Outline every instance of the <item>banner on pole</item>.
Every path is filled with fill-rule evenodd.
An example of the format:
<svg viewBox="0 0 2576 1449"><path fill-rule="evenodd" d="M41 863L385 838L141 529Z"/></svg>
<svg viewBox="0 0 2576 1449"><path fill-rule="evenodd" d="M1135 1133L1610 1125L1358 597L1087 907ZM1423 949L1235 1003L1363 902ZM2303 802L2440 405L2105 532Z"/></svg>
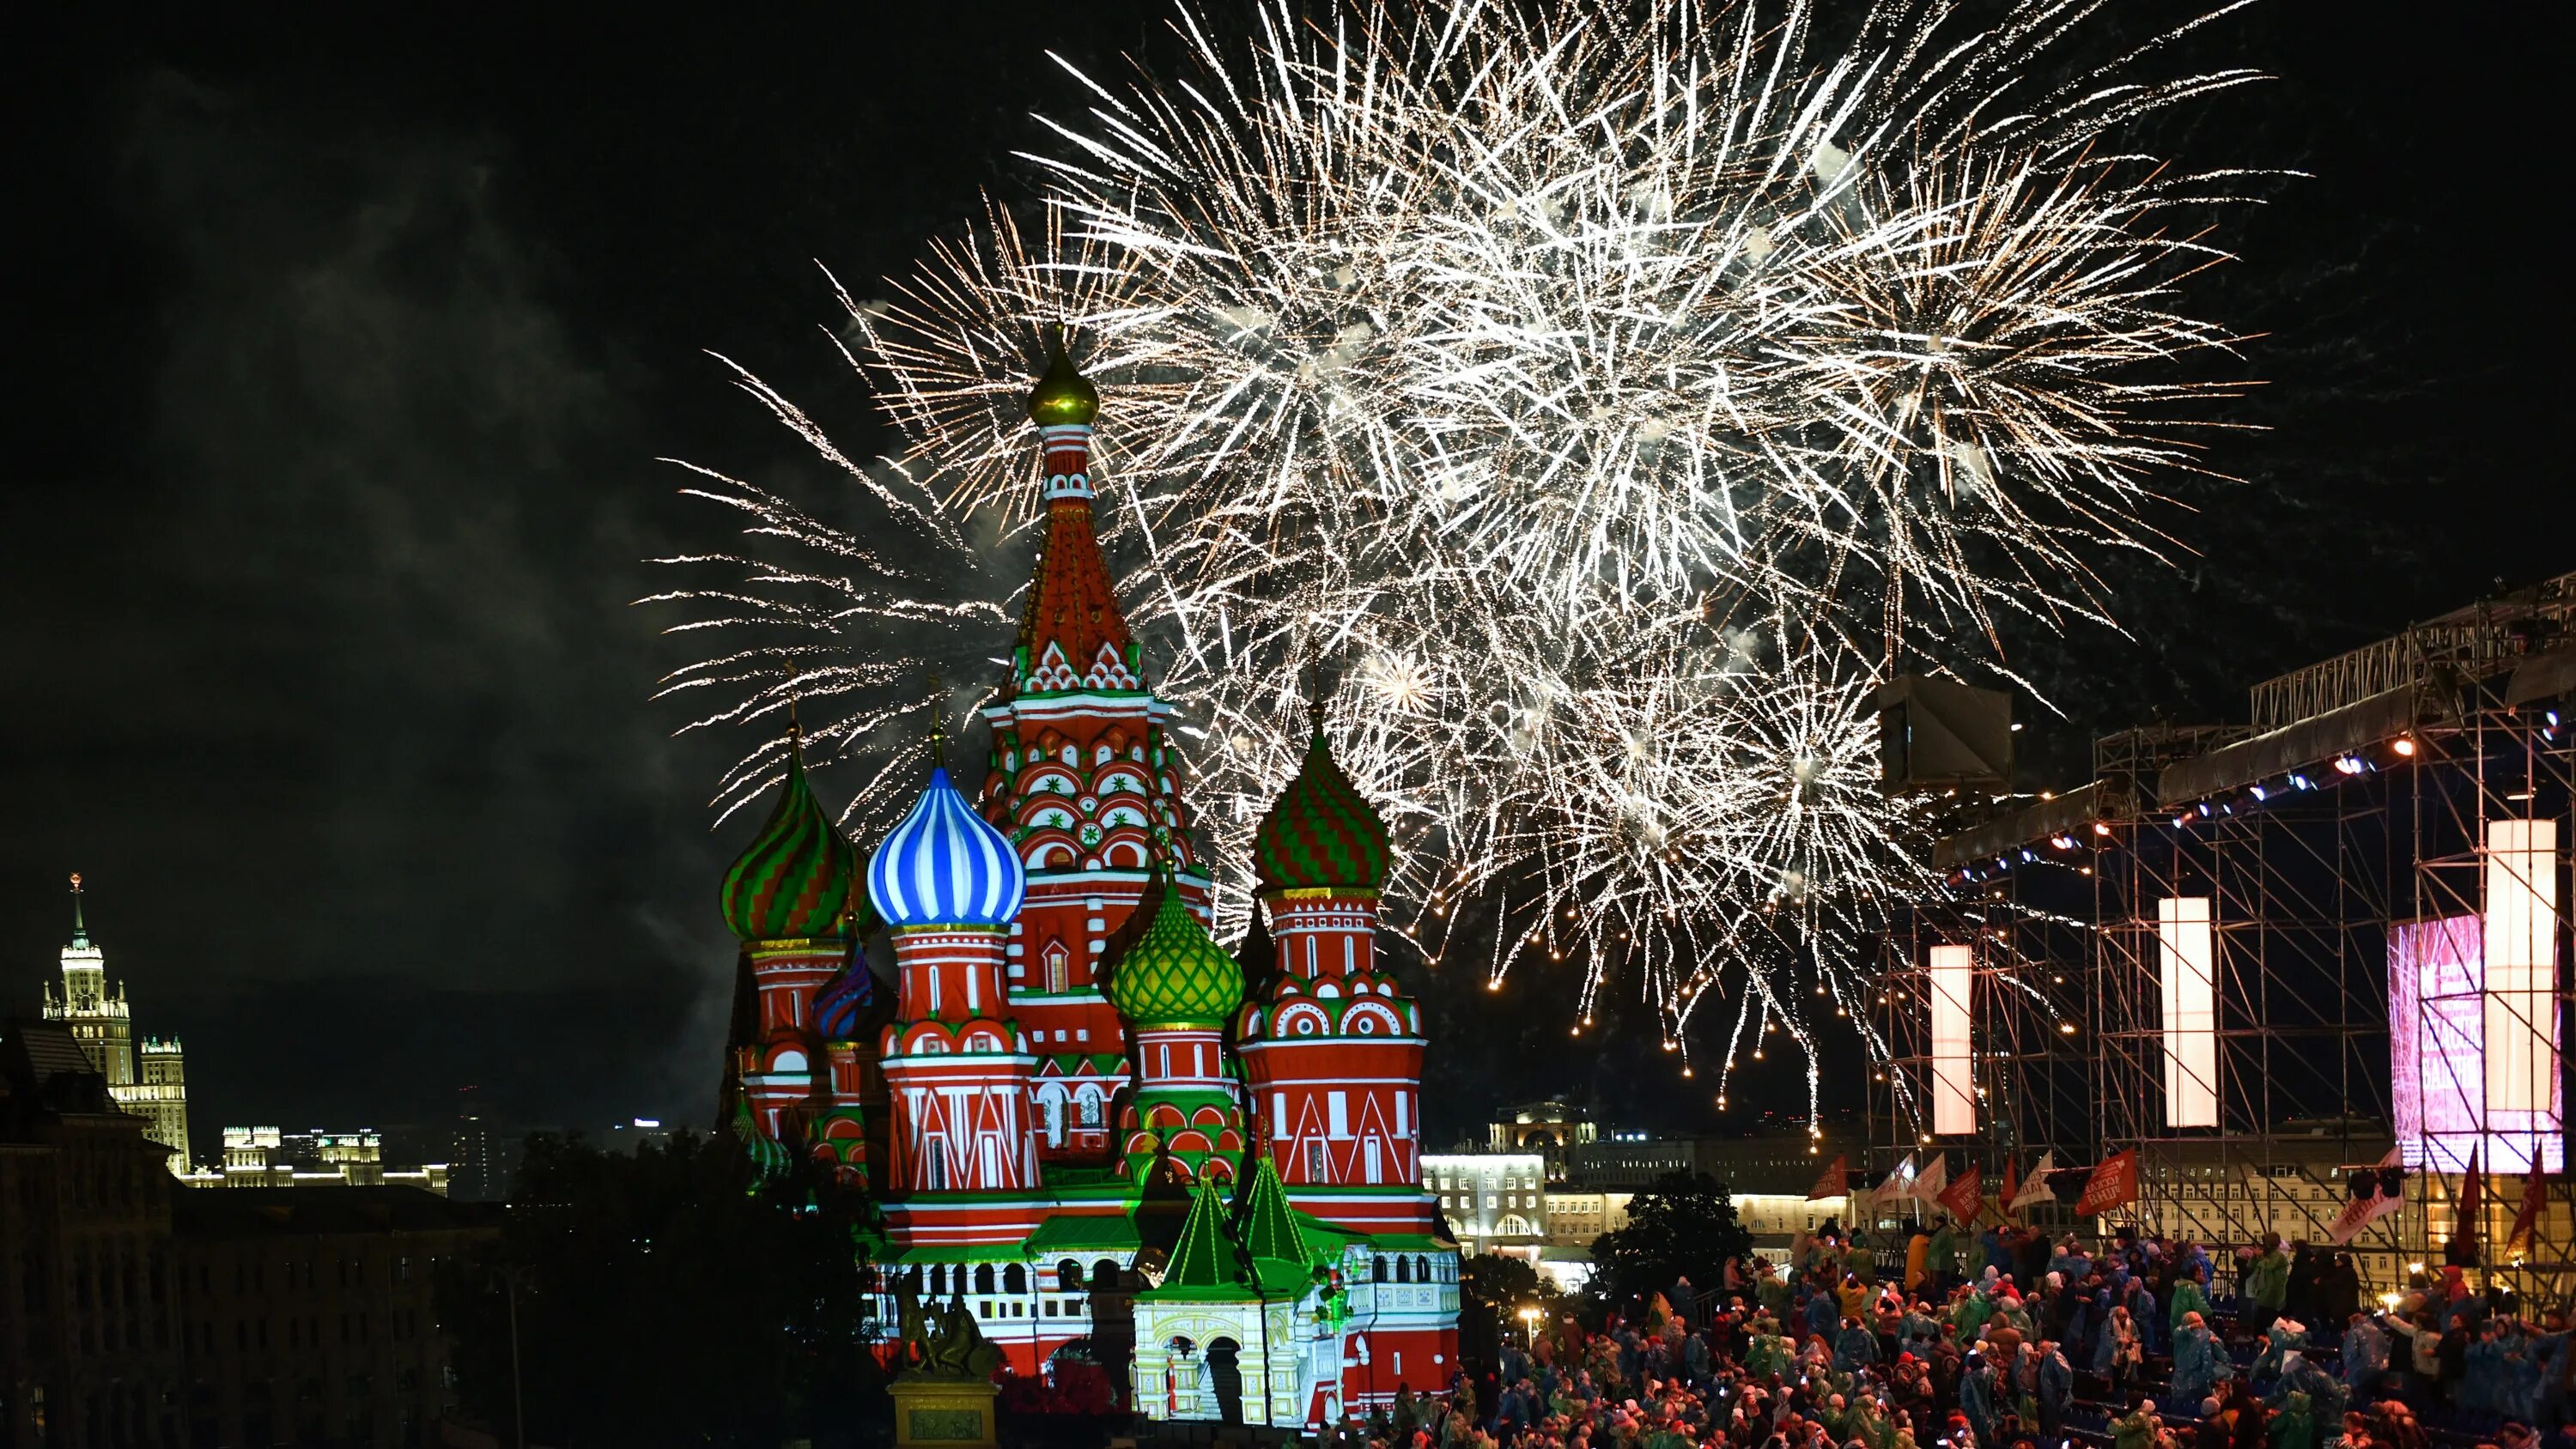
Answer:
<svg viewBox="0 0 2576 1449"><path fill-rule="evenodd" d="M2138 1174L2136 1152L2132 1149L2115 1153L2093 1169L2076 1208L2078 1215L2089 1216L2106 1213L2136 1200L2138 1193Z"/></svg>

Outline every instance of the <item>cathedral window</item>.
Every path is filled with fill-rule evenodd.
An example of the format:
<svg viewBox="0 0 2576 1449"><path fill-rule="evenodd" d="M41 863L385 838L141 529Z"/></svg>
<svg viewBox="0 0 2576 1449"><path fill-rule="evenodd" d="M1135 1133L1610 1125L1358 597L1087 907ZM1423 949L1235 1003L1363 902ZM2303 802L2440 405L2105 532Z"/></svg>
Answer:
<svg viewBox="0 0 2576 1449"><path fill-rule="evenodd" d="M1307 1143L1307 1167L1306 1180L1311 1183L1321 1183L1327 1181L1328 1170L1325 1145L1322 1141L1310 1139Z"/></svg>
<svg viewBox="0 0 2576 1449"><path fill-rule="evenodd" d="M1027 1272L1025 1266L1018 1263L1013 1263L1006 1266L1003 1276L1003 1291L1013 1294L1024 1294L1028 1291Z"/></svg>

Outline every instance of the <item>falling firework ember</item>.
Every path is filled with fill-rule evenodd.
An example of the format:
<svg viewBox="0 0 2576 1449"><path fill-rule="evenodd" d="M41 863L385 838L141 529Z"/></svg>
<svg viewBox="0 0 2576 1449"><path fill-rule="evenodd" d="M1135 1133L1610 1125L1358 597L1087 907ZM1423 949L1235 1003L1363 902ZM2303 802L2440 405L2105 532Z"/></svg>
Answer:
<svg viewBox="0 0 2576 1449"><path fill-rule="evenodd" d="M878 760L926 672L980 679L1001 617L939 581L986 576L968 525L1001 531L1036 507L1026 383L1058 335L1099 387L1104 540L1124 559L1135 618L1167 663L1155 686L1194 723L1195 794L1226 864L1295 760L1306 671L1329 664L1336 751L1396 824L1408 933L1434 961L1475 955L1494 978L1531 961L1579 971L1583 1019L1607 981L1638 981L1687 1061L1689 1020L1712 995L1737 1000L1726 1065L1780 1032L1810 1046L1814 1003L1850 1004L1852 964L1881 903L1913 887L1911 807L1877 788L1874 690L1911 660L2002 667L1953 655L2002 616L2107 618L2093 562L2114 549L2158 550L2156 474L2193 465L2194 405L2216 394L2182 369L2232 336L2187 314L2178 287L2220 256L2185 217L2226 199L2226 177L2193 176L2121 149L2125 124L2246 76L2142 77L2155 45L2088 73L2060 63L2089 5L2027 0L1980 32L1940 0L1879 5L1846 45L1825 44L1805 4L1458 4L1259 12L1243 37L1181 10L1177 77L1075 78L1083 102L1038 161L1052 187L1029 222L999 208L851 314L857 365L907 433L901 459L862 467L753 379L745 385L860 484L886 531L834 530L743 483L707 487L803 560L701 559L741 571L690 626L749 630L742 647L672 678L725 699L706 723L744 721L803 697L815 739ZM737 804L775 764L774 752L746 758L722 798Z"/></svg>

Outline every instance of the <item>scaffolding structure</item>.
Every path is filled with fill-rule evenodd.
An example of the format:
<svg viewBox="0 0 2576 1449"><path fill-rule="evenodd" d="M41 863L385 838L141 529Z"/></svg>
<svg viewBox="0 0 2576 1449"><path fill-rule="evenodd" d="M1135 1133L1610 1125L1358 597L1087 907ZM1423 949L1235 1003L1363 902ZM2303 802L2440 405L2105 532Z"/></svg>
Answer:
<svg viewBox="0 0 2576 1449"><path fill-rule="evenodd" d="M2141 1197L2122 1219L2221 1250L2280 1235L2322 1243L2349 1196L2351 1175L2397 1151L2408 1165L2405 1207L2349 1245L2373 1290L2394 1290L2443 1259L2465 1179L2464 1142L2483 1152L2482 1268L2543 1303L2576 1300L2576 1200L2557 1166L2562 1153L2569 918L2570 698L2576 695L2576 574L2568 574L2253 687L2247 725L2139 728L2098 742L2092 781L2067 794L2010 803L1934 847L1950 893L1902 912L1882 942L1877 1008L1892 1056L1870 1098L1877 1171L1928 1147L1987 1170L2053 1149L2060 1164L2088 1163L2125 1148L2139 1153ZM1934 1140L1925 1110L1933 1064L1922 998L1931 945L1974 949L1977 1133ZM2416 955L2473 929L2496 891L2522 891L2552 914L2538 990L2509 993L2488 982L2482 945L2428 967ZM2480 1115L2475 1046L2446 1055L2427 1044L2465 1041L2474 1024L2557 1044L2517 1070L2542 1071L2549 1110ZM2168 1030L2180 980L2197 968L2183 919L2206 920L2208 1018L2197 1055ZM2536 1235L2516 1253L2503 1242L2532 1181L2549 1197ZM2500 851L2535 829L2552 836L2540 852ZM2427 1096L2476 1120L2430 1122Z"/></svg>

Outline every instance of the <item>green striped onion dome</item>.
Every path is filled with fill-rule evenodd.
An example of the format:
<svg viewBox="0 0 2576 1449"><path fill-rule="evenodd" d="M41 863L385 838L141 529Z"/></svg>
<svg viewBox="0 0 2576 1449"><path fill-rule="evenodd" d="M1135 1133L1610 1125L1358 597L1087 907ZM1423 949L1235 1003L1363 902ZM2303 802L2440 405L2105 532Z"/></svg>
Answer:
<svg viewBox="0 0 2576 1449"><path fill-rule="evenodd" d="M1327 740L1320 730L1313 737L1300 770L1257 829L1253 846L1254 862L1263 892L1318 888L1375 889L1384 883L1392 854L1386 826L1331 755Z"/></svg>
<svg viewBox="0 0 2576 1449"><path fill-rule="evenodd" d="M725 920L737 936L745 941L801 939L839 934L850 901L855 854L851 846L825 814L808 785L800 750L791 744L787 773L775 810L755 838L727 871L721 892Z"/></svg>
<svg viewBox="0 0 2576 1449"><path fill-rule="evenodd" d="M1117 961L1107 994L1120 1014L1136 1025L1222 1026L1242 1002L1244 989L1241 966L1217 945L1186 906L1176 885L1163 877L1153 917Z"/></svg>

